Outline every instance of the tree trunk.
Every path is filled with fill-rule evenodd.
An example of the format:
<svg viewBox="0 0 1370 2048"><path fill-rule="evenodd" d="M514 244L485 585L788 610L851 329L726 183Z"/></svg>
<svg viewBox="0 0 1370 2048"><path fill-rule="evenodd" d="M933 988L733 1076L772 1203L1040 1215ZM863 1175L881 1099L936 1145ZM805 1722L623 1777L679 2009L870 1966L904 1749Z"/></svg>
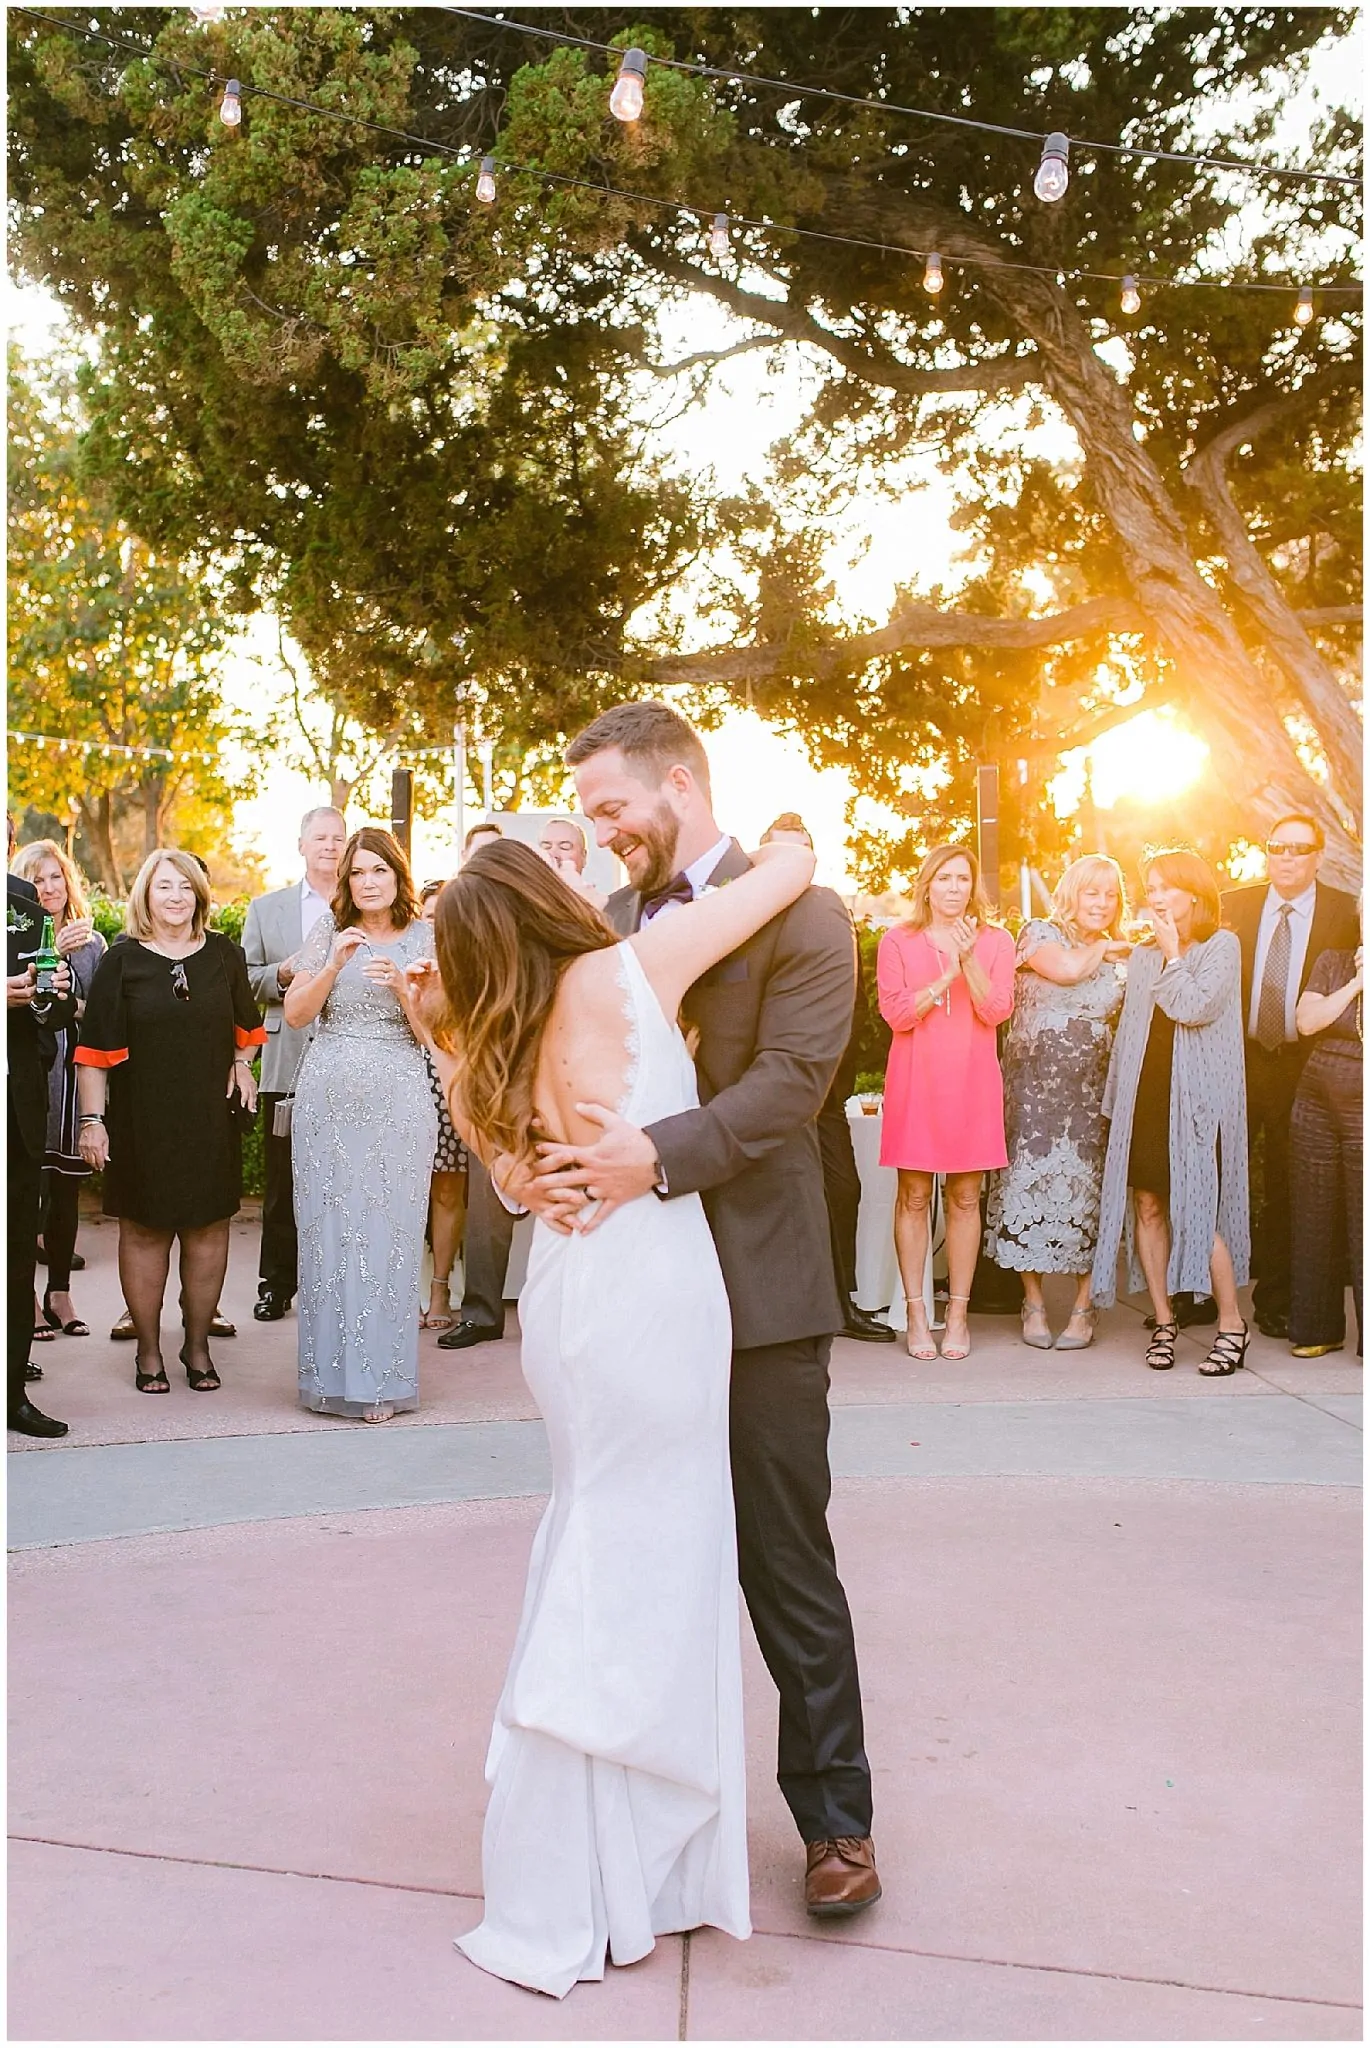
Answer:
<svg viewBox="0 0 1370 2048"><path fill-rule="evenodd" d="M102 889L107 896L116 899L124 894L124 882L114 848L112 830L113 822L111 793L106 790L93 800L83 797L79 800L81 817L86 838L94 856Z"/></svg>
<svg viewBox="0 0 1370 2048"><path fill-rule="evenodd" d="M145 858L161 846L165 810L166 776L155 773L145 773L140 780L139 789L143 812L143 853Z"/></svg>
<svg viewBox="0 0 1370 2048"><path fill-rule="evenodd" d="M333 808L344 815L354 787L354 782L334 769L329 778L330 790L330 801Z"/></svg>

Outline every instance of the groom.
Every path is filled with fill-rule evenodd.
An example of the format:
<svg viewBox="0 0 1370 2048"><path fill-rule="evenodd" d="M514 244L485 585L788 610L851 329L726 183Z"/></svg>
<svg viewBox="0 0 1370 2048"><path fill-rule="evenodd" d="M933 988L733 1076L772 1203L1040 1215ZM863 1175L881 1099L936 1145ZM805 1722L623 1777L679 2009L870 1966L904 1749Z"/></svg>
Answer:
<svg viewBox="0 0 1370 2048"><path fill-rule="evenodd" d="M871 1788L852 1624L828 1529L828 1362L832 1335L842 1327L815 1122L851 1029L855 968L851 921L835 894L815 887L695 985L684 1004L685 1021L699 1029L696 1062L702 1106L640 1130L606 1108L591 1112L605 1135L590 1147L552 1149L544 1173L522 1197L553 1221L589 1197L603 1202L597 1218L642 1195L702 1194L726 1283L734 1326L730 1426L740 1577L756 1636L780 1696L778 1781L807 1847L806 1906L816 1916L852 1915L881 1896L871 1837ZM651 701L623 705L596 719L568 748L582 810L626 867L632 884L610 898L605 915L622 935L746 871L748 858L713 820L707 757L696 732L666 705Z"/></svg>

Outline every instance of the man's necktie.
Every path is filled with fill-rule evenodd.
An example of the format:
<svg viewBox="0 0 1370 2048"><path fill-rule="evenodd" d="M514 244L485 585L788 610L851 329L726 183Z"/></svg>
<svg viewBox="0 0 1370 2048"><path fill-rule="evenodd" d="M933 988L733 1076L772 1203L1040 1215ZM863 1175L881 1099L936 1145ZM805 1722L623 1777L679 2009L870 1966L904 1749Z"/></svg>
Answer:
<svg viewBox="0 0 1370 2048"><path fill-rule="evenodd" d="M648 922L670 903L688 904L694 900L694 888L688 877L682 873L674 877L666 888L643 898L641 909L641 922Z"/></svg>
<svg viewBox="0 0 1370 2048"><path fill-rule="evenodd" d="M1286 1040L1287 991L1292 944L1291 925L1292 905L1281 905L1266 957L1257 1013L1256 1039L1263 1048L1272 1052Z"/></svg>

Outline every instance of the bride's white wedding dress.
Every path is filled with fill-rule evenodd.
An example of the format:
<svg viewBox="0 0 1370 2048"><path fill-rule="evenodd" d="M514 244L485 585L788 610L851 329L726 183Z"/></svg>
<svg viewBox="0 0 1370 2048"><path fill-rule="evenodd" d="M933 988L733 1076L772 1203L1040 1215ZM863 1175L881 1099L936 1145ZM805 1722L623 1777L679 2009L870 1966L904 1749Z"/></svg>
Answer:
<svg viewBox="0 0 1370 2048"><path fill-rule="evenodd" d="M741 1939L750 1934L737 1576L728 1444L730 1316L717 1256L699 1197L646 1196L619 1209L589 1235L562 1236L537 1223L520 1309L523 1372L544 1418L552 1452L553 1489L532 1550L524 1607L486 1761L490 1795L483 1840L485 1919L456 1945L482 1969L559 1998L577 1981L602 1979L607 1952L621 1966L646 1956L658 1935L711 1924ZM630 1077L622 1114L645 1125L698 1104L694 1069L678 1029L666 1019L631 944L616 949L629 1027Z"/></svg>

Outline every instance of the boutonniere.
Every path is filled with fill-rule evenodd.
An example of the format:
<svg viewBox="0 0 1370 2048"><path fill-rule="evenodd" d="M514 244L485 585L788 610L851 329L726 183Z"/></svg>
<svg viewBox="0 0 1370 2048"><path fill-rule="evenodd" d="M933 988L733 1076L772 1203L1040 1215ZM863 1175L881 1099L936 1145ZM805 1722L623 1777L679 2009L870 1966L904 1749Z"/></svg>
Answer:
<svg viewBox="0 0 1370 2048"><path fill-rule="evenodd" d="M7 907L7 931L13 933L25 933L34 929L34 919L30 916L20 912L10 903Z"/></svg>
<svg viewBox="0 0 1370 2048"><path fill-rule="evenodd" d="M721 881L707 883L702 893L706 895L717 892L729 885L733 877L726 877Z"/></svg>

